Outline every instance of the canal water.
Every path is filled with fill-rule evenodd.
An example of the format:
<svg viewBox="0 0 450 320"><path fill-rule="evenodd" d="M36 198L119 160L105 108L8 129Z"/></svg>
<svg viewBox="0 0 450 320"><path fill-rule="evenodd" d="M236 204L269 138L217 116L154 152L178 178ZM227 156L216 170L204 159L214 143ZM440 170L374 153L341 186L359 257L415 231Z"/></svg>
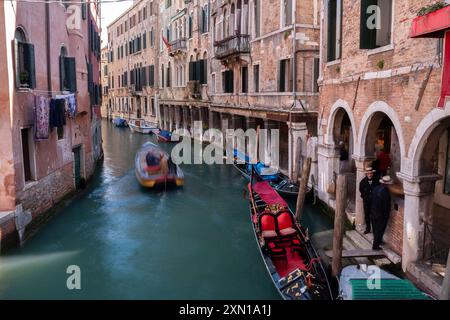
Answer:
<svg viewBox="0 0 450 320"><path fill-rule="evenodd" d="M0 299L279 299L278 295L266 270L257 248L249 217L248 204L243 195L245 181L233 167L228 165L182 165L186 180L183 188L165 193L146 190L139 186L134 173L134 158L136 150L146 141L155 141L154 136L133 134L126 128L117 128L104 120L102 129L105 159L85 192L67 204L21 248L17 248L0 257ZM331 228L331 222L314 207L310 206L306 210L303 222L313 233ZM67 289L68 266L79 266L81 273L81 290L71 290Z"/></svg>

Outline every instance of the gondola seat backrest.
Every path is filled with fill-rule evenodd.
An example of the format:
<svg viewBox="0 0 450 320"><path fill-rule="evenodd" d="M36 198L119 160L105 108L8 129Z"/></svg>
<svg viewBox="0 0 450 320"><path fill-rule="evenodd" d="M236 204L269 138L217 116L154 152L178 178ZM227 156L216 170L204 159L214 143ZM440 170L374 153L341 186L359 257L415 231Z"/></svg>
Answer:
<svg viewBox="0 0 450 320"><path fill-rule="evenodd" d="M282 236L286 236L294 234L297 232L294 227L294 220L292 216L289 212L285 211L280 213L277 216L277 222L279 230L280 235Z"/></svg>
<svg viewBox="0 0 450 320"><path fill-rule="evenodd" d="M275 218L276 217L271 214L265 213L261 215L259 219L260 229L264 238L268 238L277 237L278 235L276 230L277 230L276 222Z"/></svg>

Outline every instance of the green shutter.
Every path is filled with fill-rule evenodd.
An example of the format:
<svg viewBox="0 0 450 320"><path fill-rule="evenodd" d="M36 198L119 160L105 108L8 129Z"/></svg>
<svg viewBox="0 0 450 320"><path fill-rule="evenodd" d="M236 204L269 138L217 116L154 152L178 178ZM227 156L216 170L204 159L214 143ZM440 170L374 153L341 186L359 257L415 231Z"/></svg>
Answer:
<svg viewBox="0 0 450 320"><path fill-rule="evenodd" d="M29 74L29 81L28 83L30 88L33 89L36 87L36 82L35 61L35 56L34 45L29 43L25 43L27 44L24 44L25 60L25 67Z"/></svg>
<svg viewBox="0 0 450 320"><path fill-rule="evenodd" d="M367 26L367 22L371 14L368 14L367 11L368 7L373 5L377 5L378 1L376 0L361 0L361 8L360 31L360 49L372 49L376 47L376 29L369 29Z"/></svg>
<svg viewBox="0 0 450 320"><path fill-rule="evenodd" d="M74 57L64 57L64 66L65 76L67 83L68 90L71 92L76 92L77 90L76 75L76 62Z"/></svg>
<svg viewBox="0 0 450 320"><path fill-rule="evenodd" d="M60 82L60 90L63 91L64 91L65 79L65 73L64 62L64 58L63 56L59 56L59 70L60 78L59 76Z"/></svg>
<svg viewBox="0 0 450 320"><path fill-rule="evenodd" d="M21 72L19 57L19 46L21 46L21 45L17 40L13 40L14 55L15 67L15 82L16 88L20 88L20 83L21 85L20 78L20 70Z"/></svg>

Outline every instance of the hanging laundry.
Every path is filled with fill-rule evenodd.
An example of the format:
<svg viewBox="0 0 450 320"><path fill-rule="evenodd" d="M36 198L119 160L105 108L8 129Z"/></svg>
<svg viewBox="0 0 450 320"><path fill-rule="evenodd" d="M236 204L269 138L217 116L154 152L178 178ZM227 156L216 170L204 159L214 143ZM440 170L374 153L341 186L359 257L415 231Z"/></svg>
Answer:
<svg viewBox="0 0 450 320"><path fill-rule="evenodd" d="M48 97L43 96L35 96L35 109L34 107L35 114L35 139L37 140L48 139L49 137L50 113Z"/></svg>
<svg viewBox="0 0 450 320"><path fill-rule="evenodd" d="M65 99L51 99L50 104L50 126L51 128L56 127L62 127L67 124L66 123L65 115L66 111L65 109L66 101Z"/></svg>
<svg viewBox="0 0 450 320"><path fill-rule="evenodd" d="M75 94L68 94L64 95L56 95L55 98L58 99L65 99L66 101L66 109L68 117L73 119L76 117L77 111L77 103L76 99Z"/></svg>

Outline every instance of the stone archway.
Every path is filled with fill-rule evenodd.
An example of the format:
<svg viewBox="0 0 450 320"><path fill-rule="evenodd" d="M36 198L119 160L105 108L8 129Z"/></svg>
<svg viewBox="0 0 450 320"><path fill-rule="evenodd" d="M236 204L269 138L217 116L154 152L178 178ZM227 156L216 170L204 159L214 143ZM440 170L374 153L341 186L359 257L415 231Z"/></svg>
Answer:
<svg viewBox="0 0 450 320"><path fill-rule="evenodd" d="M450 102L445 109L433 109L420 123L412 140L404 168L400 174L404 182L405 192L405 218L403 248L403 269L412 273L428 286L439 288L440 284L435 280L442 279L447 256L450 245L450 236L447 232L450 228ZM419 274L416 270L421 270Z"/></svg>
<svg viewBox="0 0 450 320"><path fill-rule="evenodd" d="M361 121L354 156L357 168L357 182L361 181L365 176L364 172L365 168L370 166L374 168L379 176L388 175L395 181L395 185L391 187L392 211L385 237L387 244L398 254L402 254L404 229L403 228L404 220L404 196L402 186L402 181L397 173L401 171L403 164L402 160L405 154L405 146L402 128L398 117L396 113L389 105L382 101L376 101L369 106ZM360 230L364 224L364 212L362 200L357 194L356 211L356 224Z"/></svg>

